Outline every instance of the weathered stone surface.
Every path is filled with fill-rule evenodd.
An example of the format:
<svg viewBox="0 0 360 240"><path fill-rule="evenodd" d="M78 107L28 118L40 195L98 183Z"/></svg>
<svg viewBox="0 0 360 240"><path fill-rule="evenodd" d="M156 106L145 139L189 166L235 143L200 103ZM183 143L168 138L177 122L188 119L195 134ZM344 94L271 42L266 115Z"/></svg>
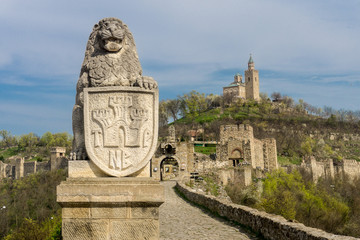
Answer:
<svg viewBox="0 0 360 240"><path fill-rule="evenodd" d="M57 202L62 206L63 226L63 240L84 239L88 240L103 239L159 239L158 207L164 202L164 189L158 182L150 178L150 161L156 149L158 133L158 92L157 83L150 77L143 76L133 37L127 26L118 19L112 18L105 18L95 25L88 42L77 88L76 101L73 111L73 131L74 135L73 150L69 158L74 161L69 161L69 178L57 187Z"/></svg>
<svg viewBox="0 0 360 240"><path fill-rule="evenodd" d="M130 175L143 168L149 161L153 155L156 149L158 126L158 89L142 89L131 87L100 87L96 88L84 88L84 114L85 140L87 153L89 157L101 170L109 175L118 177Z"/></svg>
<svg viewBox="0 0 360 240"><path fill-rule="evenodd" d="M276 146L276 140L271 138L265 139L255 139L253 133L253 128L249 125L239 124L241 125L224 125L220 126L220 140L216 152L218 162L224 162L228 161L229 166L235 164L245 165L250 164L253 168L257 168L268 171L278 169Z"/></svg>
<svg viewBox="0 0 360 240"><path fill-rule="evenodd" d="M64 203L68 204L73 203L118 203L135 202L139 203L144 202L159 203L163 202L164 194L163 189L159 184L159 182L150 178L74 178L69 178L57 186L57 200L60 204Z"/></svg>
<svg viewBox="0 0 360 240"><path fill-rule="evenodd" d="M63 239L79 240L100 239L108 239L109 227L108 221L104 220L95 220L73 219L63 219L62 226L62 233Z"/></svg>
<svg viewBox="0 0 360 240"><path fill-rule="evenodd" d="M165 203L160 206L160 239L163 240L217 240L221 239L226 240L251 240L262 239L256 237L254 234L236 224L230 222L215 216L208 211L189 203L174 192L175 181L165 181L161 183L165 188Z"/></svg>
<svg viewBox="0 0 360 240"><path fill-rule="evenodd" d="M136 50L135 42L131 33L126 25L118 19L114 18L106 18L99 21L94 27L87 44L84 61L81 70L77 86L76 102L73 111L73 130L74 134L73 151L74 151L73 158L81 160L87 159L87 155L85 149L84 122L83 114L84 98L84 89L102 87L117 86L132 87L138 89L157 89L157 83L150 77L142 76L142 71Z"/></svg>
<svg viewBox="0 0 360 240"><path fill-rule="evenodd" d="M159 207L164 201L164 189L159 182L149 178L111 178L107 177L103 178L70 178L60 184L57 188L57 202L62 206L63 228L63 239L118 239L159 239Z"/></svg>
<svg viewBox="0 0 360 240"><path fill-rule="evenodd" d="M133 220L129 221L114 221L111 226L112 230L111 232L110 239L128 240L131 239L138 240L142 240L146 239L153 240L159 239L159 225L158 221L148 220Z"/></svg>
<svg viewBox="0 0 360 240"><path fill-rule="evenodd" d="M106 177L107 175L96 166L93 162L89 161L81 160L77 160L79 161L69 161L68 176L70 178L89 178L102 177Z"/></svg>

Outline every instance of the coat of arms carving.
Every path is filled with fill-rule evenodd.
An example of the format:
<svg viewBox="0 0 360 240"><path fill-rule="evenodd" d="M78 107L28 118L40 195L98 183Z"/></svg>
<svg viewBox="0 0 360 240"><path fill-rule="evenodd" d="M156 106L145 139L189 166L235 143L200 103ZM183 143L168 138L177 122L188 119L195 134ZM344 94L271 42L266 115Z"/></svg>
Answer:
<svg viewBox="0 0 360 240"><path fill-rule="evenodd" d="M128 176L144 168L154 154L156 146L158 133L158 88L157 83L153 78L142 75L142 70L137 53L134 39L126 24L115 18L105 18L95 24L87 45L85 55L76 89L77 91L75 105L73 109L73 130L74 134L73 149L71 155L71 160L89 160L93 162L104 172L108 175L117 177Z"/></svg>
<svg viewBox="0 0 360 240"><path fill-rule="evenodd" d="M150 160L156 149L157 136L158 98L158 89L140 89L129 87L100 87L98 88L88 88L84 90L84 117L85 143L88 156L102 171L112 176L127 176L143 168Z"/></svg>

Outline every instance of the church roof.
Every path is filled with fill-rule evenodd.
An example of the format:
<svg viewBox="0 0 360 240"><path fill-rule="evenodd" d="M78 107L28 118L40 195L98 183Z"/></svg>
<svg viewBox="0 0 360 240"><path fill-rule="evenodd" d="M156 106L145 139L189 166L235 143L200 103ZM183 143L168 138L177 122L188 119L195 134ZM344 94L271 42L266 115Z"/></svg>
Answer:
<svg viewBox="0 0 360 240"><path fill-rule="evenodd" d="M225 87L232 87L239 86L243 86L244 84L245 83L241 83L233 82L231 83L227 86Z"/></svg>
<svg viewBox="0 0 360 240"><path fill-rule="evenodd" d="M248 63L251 64L249 63L254 63L252 56L252 54L250 54L250 57Z"/></svg>

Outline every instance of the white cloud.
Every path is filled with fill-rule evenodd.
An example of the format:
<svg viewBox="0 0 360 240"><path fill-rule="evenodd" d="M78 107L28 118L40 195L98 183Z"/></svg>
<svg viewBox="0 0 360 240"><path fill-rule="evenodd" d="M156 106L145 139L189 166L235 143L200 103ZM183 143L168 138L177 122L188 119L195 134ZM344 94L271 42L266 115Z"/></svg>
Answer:
<svg viewBox="0 0 360 240"><path fill-rule="evenodd" d="M290 91L314 104L320 103L328 98L311 91L325 89L333 97L330 93L347 95L336 100L335 104L353 108L353 101L358 100L356 91L346 85L334 85L339 82L357 83L359 79L360 46L358 42L360 38L360 4L358 0L339 1L333 0L297 0L293 1L277 0L270 1L208 0L191 1L187 0L151 0L128 1L122 0L96 1L85 0L75 1L66 0L60 1L35 0L31 1L11 0L2 0L0 11L0 31L3 35L0 39L0 71L6 71L5 77L14 74L13 78L0 78L0 84L10 86L38 85L51 87L58 86L69 89L74 89L83 59L87 39L95 23L103 17L117 17L123 20L130 28L134 35L140 59L144 66L144 74L152 76L160 83L160 89L171 89L175 96L193 89L200 91L220 93L222 85L228 84L233 79L216 79L211 73L223 69L245 69L250 52L253 53L257 69L275 71L286 76L286 82L279 79L263 79L262 87L282 91ZM317 86L312 88L295 78L302 73L312 76L321 76L312 80ZM159 66L149 64L154 61ZM46 109L52 106L44 105Z"/></svg>
<svg viewBox="0 0 360 240"><path fill-rule="evenodd" d="M35 84L31 82L24 79L19 78L15 76L5 76L0 78L0 84L8 85L21 86L32 86Z"/></svg>

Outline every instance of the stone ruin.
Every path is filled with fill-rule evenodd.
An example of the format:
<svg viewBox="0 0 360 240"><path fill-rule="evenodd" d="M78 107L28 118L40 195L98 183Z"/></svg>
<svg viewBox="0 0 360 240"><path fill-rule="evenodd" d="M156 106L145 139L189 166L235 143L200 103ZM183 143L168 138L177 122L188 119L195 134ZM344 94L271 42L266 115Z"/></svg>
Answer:
<svg viewBox="0 0 360 240"><path fill-rule="evenodd" d="M252 170L255 170L256 177L262 177L265 172L273 171L278 168L276 142L277 141L273 138L258 139L254 138L253 129L250 125L244 124L238 125L222 125L220 128L220 140L216 152L218 162L225 166L229 166L238 167L235 169L225 170L220 173L220 177L224 186L231 180L237 180L239 184L246 186L251 184L252 180Z"/></svg>
<svg viewBox="0 0 360 240"><path fill-rule="evenodd" d="M276 141L274 138L256 139L253 134L253 129L250 125L244 124L238 125L222 125L220 128L220 141L217 150L217 161L227 161L229 165L235 166L242 165L249 165L253 168L258 168L267 171L271 171L278 168L277 158Z"/></svg>
<svg viewBox="0 0 360 240"><path fill-rule="evenodd" d="M303 158L301 165L291 165L282 167L288 172L290 172L294 170L303 171L307 172L311 177L313 182L317 182L320 178L333 179L337 177L341 177L342 179L345 175L352 179L356 178L356 177L360 176L360 162L355 160L347 159L343 159L340 161L335 161L332 159L328 159L324 161L317 161L314 156L309 156Z"/></svg>
<svg viewBox="0 0 360 240"><path fill-rule="evenodd" d="M181 179L184 177L188 176L190 172L194 171L195 167L194 166L194 143L182 142L176 141L175 128L172 124L168 129L169 133L166 139L157 146L157 150L154 155L152 159L151 175L155 179L160 180Z"/></svg>
<svg viewBox="0 0 360 240"><path fill-rule="evenodd" d="M191 172L206 172L221 168L220 177L225 186L231 180L238 179L242 185L249 185L252 180L252 169L256 172L256 177L263 177L265 172L269 172L278 168L276 142L275 138L255 139L253 133L253 128L249 125L224 125L220 127L220 139L217 143L216 152L215 156L209 156L194 151L194 142L182 142L176 141L175 134L175 128L172 124L169 128L169 134L167 138L159 144L152 161L152 176L156 179L160 180L173 179L182 179L190 176ZM176 164L171 163L165 164L168 159L176 161ZM177 172L173 172L174 166ZM229 166L237 168L228 168ZM207 142L212 144L214 142Z"/></svg>
<svg viewBox="0 0 360 240"><path fill-rule="evenodd" d="M42 171L47 171L59 169L66 169L68 165L68 159L65 155L66 149L63 147L54 147L50 149L51 154L50 157L50 161L43 162L33 161L29 162L25 162L25 158L19 158L15 159L15 164L7 164L0 161L0 179L4 178L8 178L17 179L27 176L27 175L36 173Z"/></svg>
<svg viewBox="0 0 360 240"><path fill-rule="evenodd" d="M62 207L62 234L64 239L159 239L159 207L164 201L164 189L158 182L150 177L150 161L156 149L158 133L158 90L157 83L150 77L143 76L133 37L127 26L117 18L106 18L99 21L94 27L87 44L85 55L76 89L76 99L73 111L73 127L74 137L72 159L69 163L69 177L57 187L57 201Z"/></svg>

